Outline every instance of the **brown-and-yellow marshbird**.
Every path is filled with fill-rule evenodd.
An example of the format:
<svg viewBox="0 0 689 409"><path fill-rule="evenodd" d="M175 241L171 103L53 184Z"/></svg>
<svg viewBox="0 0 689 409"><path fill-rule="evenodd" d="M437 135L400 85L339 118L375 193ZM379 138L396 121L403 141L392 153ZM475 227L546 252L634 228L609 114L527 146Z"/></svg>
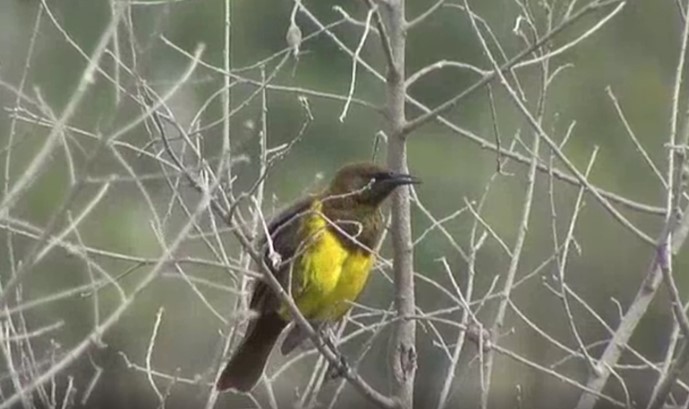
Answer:
<svg viewBox="0 0 689 409"><path fill-rule="evenodd" d="M397 187L418 182L412 175L396 173L371 163L359 163L345 166L338 171L326 189L321 193L304 198L277 215L268 225L270 245L264 237L266 265L271 266L269 247L279 254L281 262L271 270L281 285L290 292L297 306L304 317L316 326L337 321L347 313L366 285L374 260L372 250L380 239L384 226L381 204ZM291 320L291 313L265 282L259 280L254 287L249 307L256 314L249 324L244 338L218 379L216 385L221 390L232 388L241 391L251 390L260 379L274 345L282 332ZM280 352L287 354L302 342L307 336L296 324L283 341Z"/></svg>

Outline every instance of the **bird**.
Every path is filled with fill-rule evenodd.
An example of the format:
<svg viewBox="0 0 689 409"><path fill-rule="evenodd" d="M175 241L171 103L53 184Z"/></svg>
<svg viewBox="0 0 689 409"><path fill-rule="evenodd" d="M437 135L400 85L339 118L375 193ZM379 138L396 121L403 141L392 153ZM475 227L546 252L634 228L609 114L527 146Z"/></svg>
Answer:
<svg viewBox="0 0 689 409"><path fill-rule="evenodd" d="M340 321L351 308L367 284L375 258L373 251L381 238L385 225L382 204L396 188L421 182L415 177L406 173L395 172L373 163L364 162L345 165L339 169L325 189L318 193L306 196L277 214L267 225L267 234L259 241L266 266L293 299L301 314L317 328ZM216 388L221 391L232 389L242 392L250 391L258 383L277 340L293 320L288 308L263 279L258 279L253 287L249 304L252 315L243 338L216 381ZM280 349L285 356L302 343L308 336L299 325L293 325L285 337Z"/></svg>

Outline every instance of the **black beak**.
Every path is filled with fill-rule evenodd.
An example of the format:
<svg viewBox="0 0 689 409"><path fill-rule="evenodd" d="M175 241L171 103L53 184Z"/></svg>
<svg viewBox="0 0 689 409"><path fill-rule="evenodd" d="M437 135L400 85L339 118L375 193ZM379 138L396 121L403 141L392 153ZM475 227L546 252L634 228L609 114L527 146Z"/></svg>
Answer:
<svg viewBox="0 0 689 409"><path fill-rule="evenodd" d="M413 184L418 184L422 183L421 180L409 174L395 173L391 173L387 179L386 182L396 187L397 186Z"/></svg>

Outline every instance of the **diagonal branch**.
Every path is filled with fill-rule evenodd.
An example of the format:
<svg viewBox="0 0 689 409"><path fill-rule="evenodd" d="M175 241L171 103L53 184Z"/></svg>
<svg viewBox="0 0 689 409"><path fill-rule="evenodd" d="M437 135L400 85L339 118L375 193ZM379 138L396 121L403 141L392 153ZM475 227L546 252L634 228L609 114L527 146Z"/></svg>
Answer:
<svg viewBox="0 0 689 409"><path fill-rule="evenodd" d="M394 409L398 407L396 400L382 394L369 385L356 373L344 365L340 354L319 335L308 321L301 313L292 298L280 284L258 250L254 248L251 240L241 224L237 222L234 214L241 199L237 199L226 209L216 197L210 197L209 202L209 207L216 216L230 225L232 232L244 250L254 262L268 285L289 310L292 317L331 365L339 369L345 378L365 397L378 406L385 409ZM176 166L180 169L192 188L203 194L205 190L204 186L182 162L172 149L163 128L159 128L166 152L170 155ZM259 175L259 181L263 179L263 175Z"/></svg>
<svg viewBox="0 0 689 409"><path fill-rule="evenodd" d="M615 1L606 1L590 3L584 7L575 14L563 21L531 45L495 69L492 73L485 76L454 97L430 111L423 114L409 121L404 127L403 132L408 134L425 124L433 120L438 116L447 112L456 106L458 102L469 96L493 80L498 77L498 72L502 73L506 72L527 56L539 49L563 31L585 16L601 8L614 4L619 8L623 7L627 2L624 0L617 0Z"/></svg>

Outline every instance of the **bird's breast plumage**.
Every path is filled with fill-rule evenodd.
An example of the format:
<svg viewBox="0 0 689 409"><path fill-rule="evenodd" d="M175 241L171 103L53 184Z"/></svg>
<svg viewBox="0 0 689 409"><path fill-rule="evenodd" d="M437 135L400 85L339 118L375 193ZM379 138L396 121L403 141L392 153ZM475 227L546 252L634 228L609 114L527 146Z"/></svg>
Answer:
<svg viewBox="0 0 689 409"><path fill-rule="evenodd" d="M291 268L292 295L301 312L307 319L317 321L330 321L339 319L351 308L352 304L359 296L368 281L374 257L369 251L356 247L352 247L321 213L322 203L315 200L310 210L305 216L302 225L302 242ZM280 313L288 319L287 309L283 307Z"/></svg>

